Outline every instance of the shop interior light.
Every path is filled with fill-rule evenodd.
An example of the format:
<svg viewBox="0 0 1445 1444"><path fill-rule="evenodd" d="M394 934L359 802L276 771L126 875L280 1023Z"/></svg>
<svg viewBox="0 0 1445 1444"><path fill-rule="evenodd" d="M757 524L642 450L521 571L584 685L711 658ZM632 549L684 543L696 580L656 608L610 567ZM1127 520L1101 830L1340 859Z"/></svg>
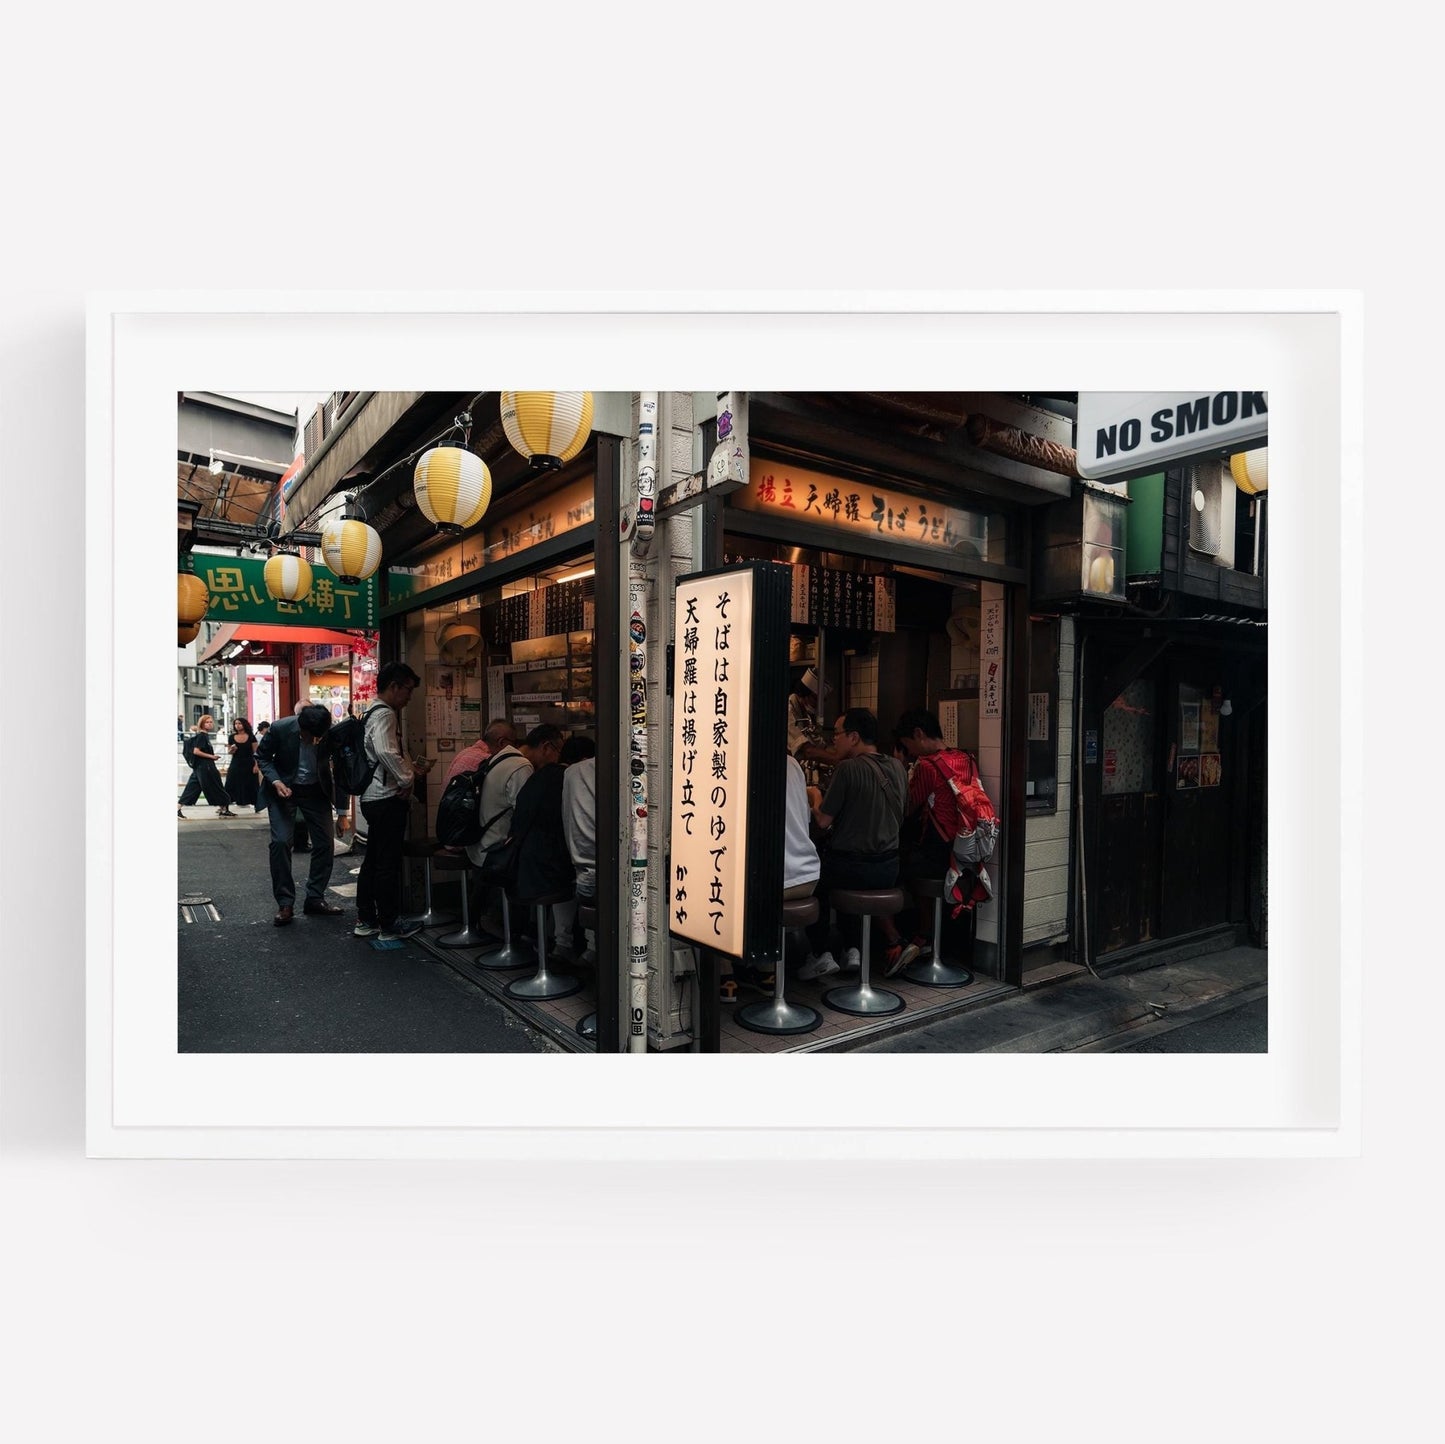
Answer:
<svg viewBox="0 0 1445 1444"><path fill-rule="evenodd" d="M561 584L584 579L595 576L595 567L588 567L583 569L557 576L554 582Z"/></svg>
<svg viewBox="0 0 1445 1444"><path fill-rule="evenodd" d="M502 391L500 405L501 420L509 443L537 470L556 470L577 455L590 437L593 417L593 397L591 392L548 392Z"/></svg>
<svg viewBox="0 0 1445 1444"><path fill-rule="evenodd" d="M460 533L477 524L485 513L491 500L492 482L489 469L476 453L454 446L439 446L426 451L417 462L414 475L414 492L418 506L427 518L443 533Z"/></svg>

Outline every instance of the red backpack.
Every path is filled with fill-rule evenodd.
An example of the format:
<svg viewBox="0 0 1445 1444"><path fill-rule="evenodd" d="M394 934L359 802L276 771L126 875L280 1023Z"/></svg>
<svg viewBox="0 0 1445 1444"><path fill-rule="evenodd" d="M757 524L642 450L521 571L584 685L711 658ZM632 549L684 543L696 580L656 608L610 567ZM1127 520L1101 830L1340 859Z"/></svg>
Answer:
<svg viewBox="0 0 1445 1444"><path fill-rule="evenodd" d="M998 816L980 780L976 760L968 752L955 752L943 769L958 806L958 822L952 842L951 854L944 882L944 902L952 905L952 915L956 918L961 911L993 898L992 883L984 864L993 854L1000 829Z"/></svg>

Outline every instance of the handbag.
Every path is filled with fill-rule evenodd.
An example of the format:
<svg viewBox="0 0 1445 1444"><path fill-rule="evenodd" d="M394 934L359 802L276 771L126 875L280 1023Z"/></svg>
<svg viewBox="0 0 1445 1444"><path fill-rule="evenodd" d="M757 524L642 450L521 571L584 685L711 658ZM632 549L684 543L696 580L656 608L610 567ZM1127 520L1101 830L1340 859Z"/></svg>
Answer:
<svg viewBox="0 0 1445 1444"><path fill-rule="evenodd" d="M478 880L485 885L501 887L504 891L510 891L516 884L520 853L519 841L513 834L507 837L486 851L477 872Z"/></svg>

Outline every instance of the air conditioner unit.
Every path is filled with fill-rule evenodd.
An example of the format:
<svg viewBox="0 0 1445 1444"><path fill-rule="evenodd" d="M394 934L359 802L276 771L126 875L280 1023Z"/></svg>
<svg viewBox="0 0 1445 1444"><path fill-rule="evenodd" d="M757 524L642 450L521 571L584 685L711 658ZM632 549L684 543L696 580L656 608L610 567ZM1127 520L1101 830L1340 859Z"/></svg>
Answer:
<svg viewBox="0 0 1445 1444"><path fill-rule="evenodd" d="M312 416L305 424L303 435L303 453L309 460L315 457L325 435L324 422L324 409L319 405Z"/></svg>
<svg viewBox="0 0 1445 1444"><path fill-rule="evenodd" d="M1209 557L1219 565L1232 568L1234 564L1235 511L1237 488L1226 464L1213 461L1185 469L1185 504L1189 519L1187 544L1191 550Z"/></svg>

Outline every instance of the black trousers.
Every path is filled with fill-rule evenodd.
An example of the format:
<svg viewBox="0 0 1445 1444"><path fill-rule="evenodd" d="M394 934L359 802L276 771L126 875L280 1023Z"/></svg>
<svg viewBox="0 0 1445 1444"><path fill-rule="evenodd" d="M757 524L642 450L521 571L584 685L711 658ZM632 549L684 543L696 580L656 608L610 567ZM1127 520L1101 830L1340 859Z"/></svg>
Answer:
<svg viewBox="0 0 1445 1444"><path fill-rule="evenodd" d="M405 797L362 802L361 809L368 826L367 841L359 875L356 894L358 921L388 930L397 920L400 908L403 853L410 802Z"/></svg>
<svg viewBox="0 0 1445 1444"><path fill-rule="evenodd" d="M203 792L209 804L224 808L229 806L229 797L225 790L216 763L208 759L197 759L192 765L192 772L179 799L179 806L193 806Z"/></svg>
<svg viewBox="0 0 1445 1444"><path fill-rule="evenodd" d="M282 798L268 787L268 811L270 826L269 855L273 892L279 906L292 906L295 901L295 883L292 868L291 840L293 827L298 813L308 820L313 839L311 857L306 889L306 901L321 901L331 875L334 849L330 804L319 785L312 784L306 787L293 788L290 798Z"/></svg>
<svg viewBox="0 0 1445 1444"><path fill-rule="evenodd" d="M830 937L828 895L833 889L854 890L871 890L895 886L898 875L898 855L894 853L876 856L828 851L822 857L822 870L816 891L820 904L819 919L806 929L812 951L816 954L828 947ZM861 942L862 920L857 915L839 914L839 924L846 947L859 947ZM892 928L891 920L876 920L886 939Z"/></svg>

